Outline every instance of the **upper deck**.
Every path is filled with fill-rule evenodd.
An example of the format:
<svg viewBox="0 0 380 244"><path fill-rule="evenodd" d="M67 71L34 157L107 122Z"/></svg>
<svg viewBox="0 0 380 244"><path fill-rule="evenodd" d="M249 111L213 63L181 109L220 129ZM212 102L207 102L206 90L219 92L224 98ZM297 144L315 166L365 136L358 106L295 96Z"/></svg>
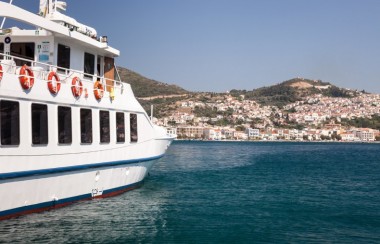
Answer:
<svg viewBox="0 0 380 244"><path fill-rule="evenodd" d="M47 18L42 17L38 15L25 10L16 6L0 1L0 16L12 19L23 22L36 27L36 30L28 31L20 30L16 31L12 31L12 35L19 36L24 36L31 35L38 36L42 34L37 31L41 29L49 32L53 36L66 40L78 45L95 50L100 54L109 57L116 57L120 55L120 51L109 46L107 42L103 41L102 42L102 38L97 39L76 31L75 32L76 28L72 28L72 26L61 23L57 23Z"/></svg>
<svg viewBox="0 0 380 244"><path fill-rule="evenodd" d="M37 28L32 30L23 30L17 27L0 30L0 59L4 74L4 78L9 75L20 76L20 69L24 64L30 67L36 80L42 80L44 84L35 84L36 88L28 90L27 94L11 92L21 90L13 83L4 83L0 92L2 96L25 96L29 99L40 99L57 103L80 104L112 108L116 107L130 110L144 112L135 98L129 84L120 81L113 59L119 55L119 51L109 46L105 37L96 38L96 31L53 9L50 9L50 15L40 16L13 5L0 1L0 16L24 22ZM48 77L51 72L58 74L62 87L60 96L50 96L48 91L41 93L41 89L46 90L46 85L49 81ZM73 97L71 93L72 82L76 76L83 82L83 99ZM93 85L98 82L104 86L104 97L112 98L100 102L91 95L96 89ZM51 7L53 2L49 1Z"/></svg>

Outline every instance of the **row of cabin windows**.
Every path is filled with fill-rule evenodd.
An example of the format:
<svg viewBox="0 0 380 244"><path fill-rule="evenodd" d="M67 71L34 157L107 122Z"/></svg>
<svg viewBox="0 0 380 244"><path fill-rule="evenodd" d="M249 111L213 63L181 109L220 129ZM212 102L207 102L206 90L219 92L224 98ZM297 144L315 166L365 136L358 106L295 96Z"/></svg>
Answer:
<svg viewBox="0 0 380 244"><path fill-rule="evenodd" d="M35 54L35 43L31 42L21 43L15 43L10 43L10 54L14 56L30 60L34 60ZM57 61L57 66L66 69L70 69L70 47L62 44L58 44ZM88 53L84 53L84 73L93 75L95 72L95 55ZM25 64L30 66L31 62L16 59L15 61L17 66L21 66ZM4 43L0 43L0 53L4 53ZM91 75L85 75L86 78L91 78ZM65 71L62 69L57 69L60 71ZM2 55L0 55L0 59L2 59Z"/></svg>
<svg viewBox="0 0 380 244"><path fill-rule="evenodd" d="M14 101L2 100L0 102L0 119L1 145L20 145L20 116L19 103ZM31 106L31 116L32 140L32 144L37 145L44 145L48 144L48 105L33 103ZM70 107L58 106L58 144L72 144L72 112ZM80 111L80 123L81 143L91 144L93 141L92 114L92 110L82 108ZM110 143L110 115L109 111L99 110L100 140L101 143ZM125 114L122 112L116 112L116 142L121 143L125 143ZM137 142L138 138L137 129L137 114L130 114L130 142Z"/></svg>

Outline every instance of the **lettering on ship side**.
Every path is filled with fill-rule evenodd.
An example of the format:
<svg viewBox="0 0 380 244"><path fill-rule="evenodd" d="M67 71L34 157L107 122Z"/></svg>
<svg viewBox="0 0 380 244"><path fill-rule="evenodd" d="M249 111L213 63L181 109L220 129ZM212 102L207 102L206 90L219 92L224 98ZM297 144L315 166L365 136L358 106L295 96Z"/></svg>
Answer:
<svg viewBox="0 0 380 244"><path fill-rule="evenodd" d="M93 198L96 197L101 196L103 193L103 189L94 188L93 190L92 188L91 194Z"/></svg>

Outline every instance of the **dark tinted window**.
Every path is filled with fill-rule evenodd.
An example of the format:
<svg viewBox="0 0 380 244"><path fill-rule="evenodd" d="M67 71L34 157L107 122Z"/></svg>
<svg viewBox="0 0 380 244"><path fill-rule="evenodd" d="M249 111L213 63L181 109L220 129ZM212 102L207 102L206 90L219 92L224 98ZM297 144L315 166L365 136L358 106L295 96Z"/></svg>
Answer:
<svg viewBox="0 0 380 244"><path fill-rule="evenodd" d="M85 53L84 56L84 73L89 74L94 74L95 70L95 55L87 53ZM84 76L90 78L92 77L88 75L87 75Z"/></svg>
<svg viewBox="0 0 380 244"><path fill-rule="evenodd" d="M117 112L116 115L116 136L117 142L125 142L125 126L124 113L120 112Z"/></svg>
<svg viewBox="0 0 380 244"><path fill-rule="evenodd" d="M57 62L57 66L60 67L68 69L70 69L70 47L60 44L58 44ZM57 70L63 71L63 69L59 69Z"/></svg>
<svg viewBox="0 0 380 244"><path fill-rule="evenodd" d="M137 114L130 114L130 138L131 142L137 142L138 140L138 136L137 119Z"/></svg>
<svg viewBox="0 0 380 244"><path fill-rule="evenodd" d="M19 145L20 143L20 130L19 107L19 103L17 102L3 100L1 101L0 102L0 111L1 133L1 144L4 145Z"/></svg>
<svg viewBox="0 0 380 244"><path fill-rule="evenodd" d="M32 104L32 143L35 144L47 144L48 142L48 122L47 105L39 104Z"/></svg>
<svg viewBox="0 0 380 244"><path fill-rule="evenodd" d="M11 55L25 59L32 60L34 60L35 52L35 43L11 43L10 47L11 51ZM31 65L31 62L17 59L15 59L16 64L17 66L21 66L25 64L29 66Z"/></svg>
<svg viewBox="0 0 380 244"><path fill-rule="evenodd" d="M71 112L71 108L69 107L58 107L58 142L61 144L67 144L72 143L72 125Z"/></svg>
<svg viewBox="0 0 380 244"><path fill-rule="evenodd" d="M80 110L81 124L81 142L84 143L92 143L92 111L89 109L82 109Z"/></svg>
<svg viewBox="0 0 380 244"><path fill-rule="evenodd" d="M4 43L0 43L0 55L0 59L3 59L3 55L1 55L1 53L4 53Z"/></svg>
<svg viewBox="0 0 380 244"><path fill-rule="evenodd" d="M109 116L109 112L107 111L101 111L99 112L100 122L100 142L103 143L109 143L110 141L110 127Z"/></svg>

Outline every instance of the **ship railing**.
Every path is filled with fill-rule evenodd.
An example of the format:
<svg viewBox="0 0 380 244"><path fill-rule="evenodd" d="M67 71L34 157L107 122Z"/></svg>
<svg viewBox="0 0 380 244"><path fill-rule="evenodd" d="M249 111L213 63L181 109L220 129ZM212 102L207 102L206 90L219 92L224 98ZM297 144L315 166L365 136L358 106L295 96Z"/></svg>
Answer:
<svg viewBox="0 0 380 244"><path fill-rule="evenodd" d="M78 77L82 82L86 82L94 84L97 80L102 83L105 92L107 91L110 97L113 96L115 91L118 90L123 94L125 83L119 80L110 79L103 76L99 76L94 74L86 73L79 70L69 69L46 63L36 61L21 57L5 54L1 53L0 60L1 65L4 73L19 75L21 67L25 64L29 66L33 72L35 78L43 80L48 82L48 77L51 71L56 72L60 79L60 82L66 84L71 84L73 77Z"/></svg>

